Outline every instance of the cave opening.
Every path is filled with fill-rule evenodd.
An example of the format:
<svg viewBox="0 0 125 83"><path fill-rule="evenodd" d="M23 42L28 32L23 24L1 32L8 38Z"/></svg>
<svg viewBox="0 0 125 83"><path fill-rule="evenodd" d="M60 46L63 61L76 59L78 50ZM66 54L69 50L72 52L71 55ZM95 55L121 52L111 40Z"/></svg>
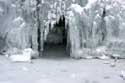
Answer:
<svg viewBox="0 0 125 83"><path fill-rule="evenodd" d="M61 17L60 17L59 21L56 23L55 23L53 28L49 30L49 32L47 36L46 41L44 41L44 47L43 56L41 57L48 58L62 58L69 57L68 53L67 52L67 28L65 26L65 17L63 16Z"/></svg>

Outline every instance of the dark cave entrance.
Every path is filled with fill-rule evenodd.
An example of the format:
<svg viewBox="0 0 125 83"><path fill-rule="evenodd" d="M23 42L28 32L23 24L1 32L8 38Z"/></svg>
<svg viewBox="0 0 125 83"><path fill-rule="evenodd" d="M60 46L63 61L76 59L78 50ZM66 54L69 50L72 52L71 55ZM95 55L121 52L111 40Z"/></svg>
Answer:
<svg viewBox="0 0 125 83"><path fill-rule="evenodd" d="M49 29L49 33L48 33L46 41L44 42L44 46L43 57L50 58L61 58L68 57L69 56L67 50L67 28L65 26L65 18L66 17L62 16L59 21L59 22L56 23L52 29Z"/></svg>

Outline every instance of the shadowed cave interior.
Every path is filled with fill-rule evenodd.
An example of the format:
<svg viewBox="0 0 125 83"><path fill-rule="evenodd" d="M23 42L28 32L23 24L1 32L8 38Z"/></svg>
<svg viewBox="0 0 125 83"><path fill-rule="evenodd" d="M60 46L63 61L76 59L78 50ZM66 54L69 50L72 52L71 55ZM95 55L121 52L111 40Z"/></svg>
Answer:
<svg viewBox="0 0 125 83"><path fill-rule="evenodd" d="M50 29L49 33L48 33L46 41L44 43L44 47L43 56L41 57L46 58L55 58L53 59L58 58L62 58L69 57L69 55L67 49L67 29L65 27L65 17L63 16L64 17L60 18L59 22L56 23L52 29Z"/></svg>

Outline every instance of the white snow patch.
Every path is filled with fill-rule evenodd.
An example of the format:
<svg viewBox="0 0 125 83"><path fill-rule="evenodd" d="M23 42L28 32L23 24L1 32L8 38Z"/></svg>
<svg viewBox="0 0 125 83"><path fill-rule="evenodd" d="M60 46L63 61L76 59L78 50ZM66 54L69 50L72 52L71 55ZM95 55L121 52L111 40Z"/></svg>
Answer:
<svg viewBox="0 0 125 83"><path fill-rule="evenodd" d="M1 13L5 11L0 7L0 11Z"/></svg>
<svg viewBox="0 0 125 83"><path fill-rule="evenodd" d="M113 6L107 5L106 8L106 10L110 10L112 7Z"/></svg>
<svg viewBox="0 0 125 83"><path fill-rule="evenodd" d="M88 0L88 4L89 2L91 4L96 2L98 0Z"/></svg>
<svg viewBox="0 0 125 83"><path fill-rule="evenodd" d="M104 53L103 55L98 58L103 60L107 59L110 59L110 57L105 55Z"/></svg>
<svg viewBox="0 0 125 83"><path fill-rule="evenodd" d="M30 62L31 60L31 58L33 51L31 48L26 48L28 49L24 49L22 52L22 54L16 54L10 55L10 57L11 61L16 62Z"/></svg>
<svg viewBox="0 0 125 83"><path fill-rule="evenodd" d="M24 71L29 71L29 69L27 67L23 66L22 69Z"/></svg>
<svg viewBox="0 0 125 83"><path fill-rule="evenodd" d="M15 4L11 4L11 6L15 8L17 6Z"/></svg>
<svg viewBox="0 0 125 83"><path fill-rule="evenodd" d="M107 50L106 46L100 46L102 47L98 47L96 50L97 54L98 53L106 52L106 48Z"/></svg>
<svg viewBox="0 0 125 83"><path fill-rule="evenodd" d="M113 54L112 56L116 57L120 57L120 55L118 54Z"/></svg>
<svg viewBox="0 0 125 83"><path fill-rule="evenodd" d="M24 21L20 26L21 28L25 27L26 23Z"/></svg>
<svg viewBox="0 0 125 83"><path fill-rule="evenodd" d="M30 61L31 57L31 56L20 54L14 54L16 55L11 55L10 58L12 62L21 62Z"/></svg>
<svg viewBox="0 0 125 83"><path fill-rule="evenodd" d="M14 21L15 22L17 22L21 20L22 22L23 18L19 16L20 17L15 18Z"/></svg>
<svg viewBox="0 0 125 83"><path fill-rule="evenodd" d="M106 55L107 51L106 53L107 49L107 47L105 46L101 46L97 48L96 51L97 54L102 55L97 57L100 59L104 59L102 60L106 59L110 59L110 57Z"/></svg>
<svg viewBox="0 0 125 83"><path fill-rule="evenodd" d="M122 70L120 76L121 77L125 80L125 71Z"/></svg>
<svg viewBox="0 0 125 83"><path fill-rule="evenodd" d="M88 2L86 6L83 8L88 9L90 9L92 7L92 3L93 4L98 0L88 0Z"/></svg>
<svg viewBox="0 0 125 83"><path fill-rule="evenodd" d="M83 10L83 7L79 6L81 5L76 4L72 4L71 6L71 10L72 9L76 12L81 14Z"/></svg>

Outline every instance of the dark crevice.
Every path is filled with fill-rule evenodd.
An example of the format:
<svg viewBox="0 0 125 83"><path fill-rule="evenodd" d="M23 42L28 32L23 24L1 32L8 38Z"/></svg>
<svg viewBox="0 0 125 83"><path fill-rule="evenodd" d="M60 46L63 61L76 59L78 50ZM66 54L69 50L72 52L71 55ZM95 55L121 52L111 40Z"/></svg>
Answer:
<svg viewBox="0 0 125 83"><path fill-rule="evenodd" d="M38 44L38 50L40 53L41 47L41 32L39 28L38 29L38 34L37 32L38 36L38 40L37 38Z"/></svg>
<svg viewBox="0 0 125 83"><path fill-rule="evenodd" d="M106 38L107 32L106 27L106 23L104 19L106 15L106 12L104 7L102 17L101 29L102 31L102 40L103 42Z"/></svg>
<svg viewBox="0 0 125 83"><path fill-rule="evenodd" d="M37 37L38 45L38 50L40 53L41 47L41 29L39 28L41 28L40 15L39 16L40 9L39 5L41 2L41 0L36 0L37 2L36 8L37 18L37 29L38 27L37 33L38 39Z"/></svg>
<svg viewBox="0 0 125 83"><path fill-rule="evenodd" d="M32 38L30 38L30 43L31 43L30 47L33 48Z"/></svg>
<svg viewBox="0 0 125 83"><path fill-rule="evenodd" d="M104 7L102 16L103 20L106 15L106 11Z"/></svg>

